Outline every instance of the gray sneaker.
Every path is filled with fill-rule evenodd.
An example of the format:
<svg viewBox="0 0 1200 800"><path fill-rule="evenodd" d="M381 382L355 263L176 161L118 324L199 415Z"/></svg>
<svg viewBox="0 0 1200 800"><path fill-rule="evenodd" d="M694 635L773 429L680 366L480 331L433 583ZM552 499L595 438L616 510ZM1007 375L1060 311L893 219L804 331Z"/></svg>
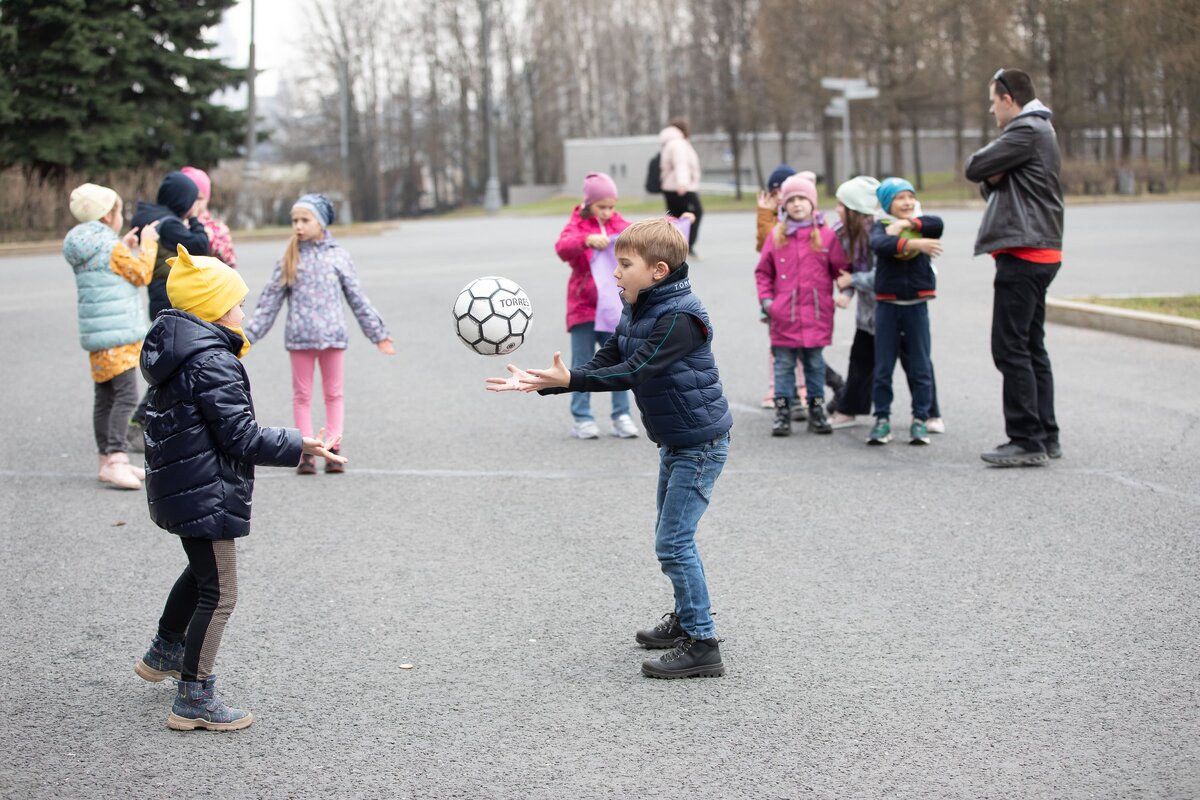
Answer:
<svg viewBox="0 0 1200 800"><path fill-rule="evenodd" d="M612 420L612 426L611 435L623 439L637 438L640 432L629 414L623 414L616 417Z"/></svg>
<svg viewBox="0 0 1200 800"><path fill-rule="evenodd" d="M252 724L254 716L248 711L229 707L214 693L216 675L212 675L202 681L178 681L177 694L167 721L168 728L175 730L195 730L199 728L217 731L228 731L246 728Z"/></svg>
<svg viewBox="0 0 1200 800"><path fill-rule="evenodd" d="M144 656L135 664L134 671L140 677L149 682L160 682L169 677L179 680L184 656L184 642L173 643L168 642L156 634L150 647Z"/></svg>
<svg viewBox="0 0 1200 800"><path fill-rule="evenodd" d="M983 461L994 466L1001 467L1038 466L1048 463L1049 457L1044 449L1028 449L1014 441L1010 441L980 455Z"/></svg>
<svg viewBox="0 0 1200 800"><path fill-rule="evenodd" d="M594 420L585 420L575 422L572 429L571 436L577 439L598 439L600 434L598 426Z"/></svg>

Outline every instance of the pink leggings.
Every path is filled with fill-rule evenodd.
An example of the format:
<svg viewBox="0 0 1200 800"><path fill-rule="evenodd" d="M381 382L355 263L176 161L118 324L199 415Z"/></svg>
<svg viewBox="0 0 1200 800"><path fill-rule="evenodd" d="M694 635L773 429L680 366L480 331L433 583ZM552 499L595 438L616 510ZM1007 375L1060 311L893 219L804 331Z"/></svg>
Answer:
<svg viewBox="0 0 1200 800"><path fill-rule="evenodd" d="M315 365L319 362L326 415L325 429L327 440L343 434L344 405L343 400L343 374L345 349L330 348L318 350L289 350L292 368L294 420L302 435L308 437L314 436L311 409Z"/></svg>

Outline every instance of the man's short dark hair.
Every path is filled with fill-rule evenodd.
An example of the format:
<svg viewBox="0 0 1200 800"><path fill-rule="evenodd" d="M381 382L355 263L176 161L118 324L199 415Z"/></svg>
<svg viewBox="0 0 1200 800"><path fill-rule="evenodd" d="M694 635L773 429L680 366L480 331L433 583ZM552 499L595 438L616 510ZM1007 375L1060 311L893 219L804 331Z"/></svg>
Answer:
<svg viewBox="0 0 1200 800"><path fill-rule="evenodd" d="M1018 106L1023 107L1035 98L1036 94L1031 77L1025 72L1019 69L1002 69L997 72L992 81L997 96L1009 95Z"/></svg>

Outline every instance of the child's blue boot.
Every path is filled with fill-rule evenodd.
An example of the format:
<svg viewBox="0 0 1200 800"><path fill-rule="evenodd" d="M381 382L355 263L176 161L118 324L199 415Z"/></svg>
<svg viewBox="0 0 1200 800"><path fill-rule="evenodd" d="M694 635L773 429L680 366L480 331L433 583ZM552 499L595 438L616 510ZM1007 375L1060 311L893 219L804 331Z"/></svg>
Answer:
<svg viewBox="0 0 1200 800"><path fill-rule="evenodd" d="M212 675L201 681L178 681L175 700L167 721L168 728L175 730L194 730L199 728L218 731L228 731L246 728L252 724L253 717L250 711L228 707L214 692L216 675Z"/></svg>
<svg viewBox="0 0 1200 800"><path fill-rule="evenodd" d="M144 656L135 664L134 671L140 677L149 682L160 682L169 677L179 680L184 656L184 642L168 642L159 635L155 635L150 647Z"/></svg>

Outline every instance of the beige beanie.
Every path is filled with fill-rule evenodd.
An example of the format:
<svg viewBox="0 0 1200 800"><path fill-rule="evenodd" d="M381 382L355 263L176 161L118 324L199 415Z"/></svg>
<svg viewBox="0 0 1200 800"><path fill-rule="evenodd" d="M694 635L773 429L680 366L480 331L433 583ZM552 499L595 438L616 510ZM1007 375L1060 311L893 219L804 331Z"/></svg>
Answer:
<svg viewBox="0 0 1200 800"><path fill-rule="evenodd" d="M90 183L85 183L74 189L70 196L70 211L79 222L84 223L101 219L109 213L115 206L119 198L116 192L110 188Z"/></svg>

